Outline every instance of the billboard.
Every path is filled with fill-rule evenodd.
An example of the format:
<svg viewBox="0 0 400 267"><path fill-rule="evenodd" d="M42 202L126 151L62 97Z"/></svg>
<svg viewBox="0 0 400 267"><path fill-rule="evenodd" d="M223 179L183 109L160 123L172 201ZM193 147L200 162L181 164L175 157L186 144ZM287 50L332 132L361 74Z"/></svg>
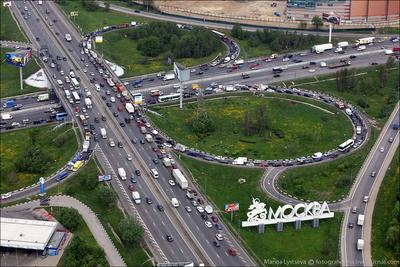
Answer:
<svg viewBox="0 0 400 267"><path fill-rule="evenodd" d="M9 64L14 65L18 67L23 67L30 61L32 57L32 53L31 49L26 49L28 50L19 50L12 52L7 52L6 55L6 62Z"/></svg>
<svg viewBox="0 0 400 267"><path fill-rule="evenodd" d="M178 79L181 83L182 82L190 80L190 70L185 68L181 65L177 63L174 62L174 71L175 75Z"/></svg>
<svg viewBox="0 0 400 267"><path fill-rule="evenodd" d="M133 98L132 100L133 104L142 104L143 98L141 93L135 93L137 94L132 94L132 98Z"/></svg>
<svg viewBox="0 0 400 267"><path fill-rule="evenodd" d="M331 13L323 13L322 15L322 19L325 21L336 24L340 24L340 17L338 15Z"/></svg>
<svg viewBox="0 0 400 267"><path fill-rule="evenodd" d="M233 203L225 204L225 212L238 211L239 209L239 203L237 202L238 203Z"/></svg>
<svg viewBox="0 0 400 267"><path fill-rule="evenodd" d="M103 36L95 36L95 43L103 43Z"/></svg>
<svg viewBox="0 0 400 267"><path fill-rule="evenodd" d="M98 177L98 181L100 182L104 181L108 181L112 180L112 176L111 174L109 175L99 175Z"/></svg>

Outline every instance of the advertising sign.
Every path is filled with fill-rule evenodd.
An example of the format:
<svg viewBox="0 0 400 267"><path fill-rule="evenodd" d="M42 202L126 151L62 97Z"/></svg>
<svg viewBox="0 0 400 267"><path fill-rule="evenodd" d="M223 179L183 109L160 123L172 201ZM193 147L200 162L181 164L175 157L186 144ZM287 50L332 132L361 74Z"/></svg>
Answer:
<svg viewBox="0 0 400 267"><path fill-rule="evenodd" d="M175 75L178 79L180 82L184 82L190 80L190 70L177 63L174 62L174 71Z"/></svg>
<svg viewBox="0 0 400 267"><path fill-rule="evenodd" d="M31 60L32 56L32 52L29 48L28 50L19 50L12 52L7 52L6 55L6 62L9 64L14 65L18 67L23 67Z"/></svg>
<svg viewBox="0 0 400 267"><path fill-rule="evenodd" d="M142 104L143 98L141 93L136 93L138 94L132 94L133 100L132 99L133 103L133 104L137 104L138 105Z"/></svg>
<svg viewBox="0 0 400 267"><path fill-rule="evenodd" d="M225 204L225 212L238 211L239 209L239 203L237 202L238 203L233 203Z"/></svg>
<svg viewBox="0 0 400 267"><path fill-rule="evenodd" d="M95 43L103 43L103 36L96 36L95 39Z"/></svg>
<svg viewBox="0 0 400 267"><path fill-rule="evenodd" d="M299 221L304 221L317 219L334 218L334 213L329 210L328 204L324 201L321 205L319 202L301 203L297 204L294 206L287 204L281 207L280 205L275 211L270 207L267 211L266 204L261 202L258 198L253 198L253 202L248 209L250 210L247 214L248 220L242 222L242 227L245 227L283 223Z"/></svg>
<svg viewBox="0 0 400 267"><path fill-rule="evenodd" d="M99 182L108 181L112 180L112 176L111 174L109 175L100 175L98 176L98 180Z"/></svg>
<svg viewBox="0 0 400 267"><path fill-rule="evenodd" d="M339 16L332 13L323 13L322 15L322 19L325 21L336 24L340 24L340 18Z"/></svg>

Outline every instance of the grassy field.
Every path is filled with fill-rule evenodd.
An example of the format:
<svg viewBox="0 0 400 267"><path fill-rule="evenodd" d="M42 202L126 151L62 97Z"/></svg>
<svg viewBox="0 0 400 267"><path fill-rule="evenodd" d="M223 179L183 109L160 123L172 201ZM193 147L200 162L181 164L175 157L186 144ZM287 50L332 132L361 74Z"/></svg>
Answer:
<svg viewBox="0 0 400 267"><path fill-rule="evenodd" d="M22 92L20 89L20 83L19 68L9 64L5 63L5 53L14 50L5 48L0 48L1 55L0 72L0 98L7 97L34 92L36 91L43 90L38 88L32 87L25 84ZM35 60L31 60L23 69L23 79L25 79L35 72L39 70L39 66L36 64Z"/></svg>
<svg viewBox="0 0 400 267"><path fill-rule="evenodd" d="M352 91L343 91L345 92L338 91L336 87L335 74L323 75L318 76L318 82L313 78L302 79L294 81L294 87L306 88L327 93L334 96L344 99L364 112L371 117L378 120L380 123L384 123L388 115L383 116L381 112L384 109L389 110L389 115L399 98L398 92L399 84L399 69L390 70L388 74L387 84L382 89L378 84L377 72L375 67L371 67L369 68L365 68L357 69L357 73L364 73L356 77L356 90ZM357 104L359 98L363 98L368 103L369 107L364 109ZM388 103L390 97L395 100Z"/></svg>
<svg viewBox="0 0 400 267"><path fill-rule="evenodd" d="M128 77L135 75L140 75L148 73L171 70L173 66L168 64L167 57L168 51L156 57L145 57L136 49L138 41L127 38L125 33L132 30L120 30L104 34L103 44L96 44L96 50L100 53L104 53L104 56L111 61L123 67L125 72L123 76ZM215 52L211 56L200 58L184 58L177 60L180 63L187 67L201 64L209 62L219 54L224 53L226 48L225 46L221 46L221 49Z"/></svg>
<svg viewBox="0 0 400 267"><path fill-rule="evenodd" d="M243 95L238 97L225 98L206 100L204 104L209 116L216 126L216 130L209 136L199 139L192 131L189 125L191 118L196 112L197 103L186 104L181 111L177 106L169 107L155 107L154 110L164 115L160 117L150 113L148 114L156 125L174 139L183 144L215 154L229 156L246 156L250 158L265 159L275 159L301 156L334 148L344 140L351 137L351 123L345 118L344 114L331 114L307 105L280 98L256 97ZM245 136L243 122L246 111L253 111L257 105L265 105L272 122L273 128L281 130L285 136L281 137L268 133L264 136L255 135ZM327 105L323 107L330 109Z"/></svg>
<svg viewBox="0 0 400 267"><path fill-rule="evenodd" d="M96 213L99 219L116 246L118 250L128 266L150 266L151 264L146 253L142 247L131 247L122 244L113 232L120 220L121 220L126 216L123 211L116 206L116 203L111 206L104 205L99 199L98 193L95 189L97 185L97 178L100 173L95 161L92 159L78 174L69 181L58 186L51 190L48 194L53 194L62 192L78 199L84 203Z"/></svg>
<svg viewBox="0 0 400 267"><path fill-rule="evenodd" d="M372 136L364 148L352 154L341 159L335 160L331 162L321 164L314 166L299 167L286 170L281 176L278 181L278 184L281 189L287 193L303 199L317 199L321 201L326 200L333 200L340 199L348 193L365 159L379 134L377 130L373 129Z"/></svg>
<svg viewBox="0 0 400 267"><path fill-rule="evenodd" d="M239 202L241 211L235 212L232 223L230 220L230 214L221 213L221 215L227 223L229 223L245 242L246 245L257 255L260 264L281 266L285 264L278 262L281 261L299 260L298 264L302 264L306 265L308 260L339 260L338 243L342 214L336 214L334 219L320 221L320 228L316 229L311 228L309 223L304 222L301 230L295 231L292 224L285 224L283 232L276 232L273 226L266 227L265 235L259 235L256 228L243 228L239 227L240 221L246 219L247 208L252 202L251 197L258 198L269 206L276 208L278 203L268 198L261 190L259 183L260 178L262 174L262 170L257 169L239 168L229 167L206 163L182 156L181 159L184 165L191 173L197 183L220 211L224 209L224 204L228 203ZM247 181L243 184L237 183L239 178L243 178Z"/></svg>
<svg viewBox="0 0 400 267"><path fill-rule="evenodd" d="M0 19L0 39L3 40L19 41L26 42L27 40L25 36L19 29L9 10L9 8L5 7L1 4L0 11L1 14ZM3 55L2 58L4 58Z"/></svg>
<svg viewBox="0 0 400 267"><path fill-rule="evenodd" d="M399 206L400 196L399 192L400 184L400 178L399 149L397 149L396 153L386 174L379 191L373 214L372 235L372 260L378 262L381 260L382 264L376 264L384 267L384 261L398 260L398 259L391 249L389 249L385 243L385 240L387 236L387 231L394 216L393 215L394 207Z"/></svg>
<svg viewBox="0 0 400 267"><path fill-rule="evenodd" d="M37 183L40 176L46 176L51 174L67 163L70 158L74 155L77 149L77 140L74 132L70 124L68 124L53 130L55 125L51 125L26 129L4 133L1 133L0 154L1 158L0 165L0 193L7 192ZM33 140L40 147L44 155L47 155L49 163L48 168L42 173L20 172L16 171L15 163L19 160L31 160L27 158L21 158L24 154L25 150L32 145Z"/></svg>
<svg viewBox="0 0 400 267"><path fill-rule="evenodd" d="M72 242L74 242L74 239L79 238L85 242L90 251L96 251L102 256L96 259L92 259L91 264L96 263L100 266L104 266L105 263L107 263L103 249L98 245L92 234L83 219L77 211L76 214L76 222L80 225L77 230L72 231L73 235L74 235L68 246L65 250L57 266L71 266L70 258L75 258L76 255L73 255L74 252L72 251L71 246ZM66 223L61 219L61 214L71 208L57 207L54 207L46 209L63 225ZM85 250L85 256L89 253Z"/></svg>

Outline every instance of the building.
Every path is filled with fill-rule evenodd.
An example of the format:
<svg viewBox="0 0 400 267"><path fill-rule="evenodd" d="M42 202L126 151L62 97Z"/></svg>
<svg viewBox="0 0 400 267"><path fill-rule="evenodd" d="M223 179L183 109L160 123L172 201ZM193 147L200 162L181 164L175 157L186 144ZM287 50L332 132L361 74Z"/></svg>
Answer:
<svg viewBox="0 0 400 267"><path fill-rule="evenodd" d="M286 12L287 18L293 20L310 22L314 16L322 16L322 13L331 13L340 17L342 22L349 24L354 23L368 23L375 22L398 21L399 17L399 8L400 6L399 1L387 0L288 0Z"/></svg>

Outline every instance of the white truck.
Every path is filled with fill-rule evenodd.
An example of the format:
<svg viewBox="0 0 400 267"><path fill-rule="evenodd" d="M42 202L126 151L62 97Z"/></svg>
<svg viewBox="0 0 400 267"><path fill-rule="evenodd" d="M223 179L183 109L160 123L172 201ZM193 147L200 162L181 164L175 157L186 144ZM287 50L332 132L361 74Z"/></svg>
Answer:
<svg viewBox="0 0 400 267"><path fill-rule="evenodd" d="M204 207L204 211L205 210L207 214L212 214L213 213L213 209L211 205L207 205Z"/></svg>
<svg viewBox="0 0 400 267"><path fill-rule="evenodd" d="M49 100L49 94L47 93L43 94L38 95L37 100L38 102L43 101Z"/></svg>
<svg viewBox="0 0 400 267"><path fill-rule="evenodd" d="M312 159L315 161L320 161L322 158L323 154L321 152L317 152L312 155Z"/></svg>
<svg viewBox="0 0 400 267"><path fill-rule="evenodd" d="M148 143L152 143L153 142L153 138L150 134L146 134L145 137L145 138Z"/></svg>
<svg viewBox="0 0 400 267"><path fill-rule="evenodd" d="M315 45L312 47L312 51L318 54L324 52L324 51L332 49L333 47L332 43L329 43L325 44Z"/></svg>
<svg viewBox="0 0 400 267"><path fill-rule="evenodd" d="M126 172L124 168L120 167L119 169L118 167L118 173L121 179L122 180L126 180Z"/></svg>
<svg viewBox="0 0 400 267"><path fill-rule="evenodd" d="M1 115L1 119L4 120L10 120L14 117L10 114L8 113L2 113Z"/></svg>
<svg viewBox="0 0 400 267"><path fill-rule="evenodd" d="M364 38L361 38L356 40L356 45L363 45L373 43L375 41L375 37L368 37Z"/></svg>
<svg viewBox="0 0 400 267"><path fill-rule="evenodd" d="M65 36L66 41L70 42L72 39L70 34L66 33Z"/></svg>
<svg viewBox="0 0 400 267"><path fill-rule="evenodd" d="M175 79L175 74L173 73L169 73L171 74L166 74L163 79L164 81L173 80Z"/></svg>
<svg viewBox="0 0 400 267"><path fill-rule="evenodd" d="M85 98L85 104L87 108L87 109L91 109L92 107L92 102L90 98Z"/></svg>
<svg viewBox="0 0 400 267"><path fill-rule="evenodd" d="M133 103L126 103L125 106L126 109L129 114L133 114L135 110L133 105L131 104Z"/></svg>
<svg viewBox="0 0 400 267"><path fill-rule="evenodd" d="M234 64L239 65L245 64L244 63L244 59L238 59L234 61Z"/></svg>
<svg viewBox="0 0 400 267"><path fill-rule="evenodd" d="M363 214L359 214L358 216L357 225L362 226L363 226L365 217Z"/></svg>
<svg viewBox="0 0 400 267"><path fill-rule="evenodd" d="M357 250L362 251L364 247L364 240L362 239L358 239L357 242Z"/></svg>
<svg viewBox="0 0 400 267"><path fill-rule="evenodd" d="M90 141L89 140L85 140L83 143L83 147L82 151L85 152L87 152L89 148L90 145Z"/></svg>
<svg viewBox="0 0 400 267"><path fill-rule="evenodd" d="M343 49L348 47L349 45L350 44L346 41L342 41L342 42L337 43L337 48L342 48Z"/></svg>
<svg viewBox="0 0 400 267"><path fill-rule="evenodd" d="M136 204L140 204L141 202L141 198L139 192L135 191L133 191L132 194L132 198Z"/></svg>
<svg viewBox="0 0 400 267"><path fill-rule="evenodd" d="M100 128L100 132L103 139L106 139L107 137L106 129L104 128Z"/></svg>
<svg viewBox="0 0 400 267"><path fill-rule="evenodd" d="M167 168L172 166L171 161L168 157L164 157L162 160L164 166L167 167Z"/></svg>
<svg viewBox="0 0 400 267"><path fill-rule="evenodd" d="M181 189L187 189L188 187L188 182L184 175L182 173L179 169L173 169L172 172L172 176L175 178L176 182L180 185Z"/></svg>
<svg viewBox="0 0 400 267"><path fill-rule="evenodd" d="M179 206L179 201L175 198L171 198L171 205L172 203L173 207L178 208Z"/></svg>

